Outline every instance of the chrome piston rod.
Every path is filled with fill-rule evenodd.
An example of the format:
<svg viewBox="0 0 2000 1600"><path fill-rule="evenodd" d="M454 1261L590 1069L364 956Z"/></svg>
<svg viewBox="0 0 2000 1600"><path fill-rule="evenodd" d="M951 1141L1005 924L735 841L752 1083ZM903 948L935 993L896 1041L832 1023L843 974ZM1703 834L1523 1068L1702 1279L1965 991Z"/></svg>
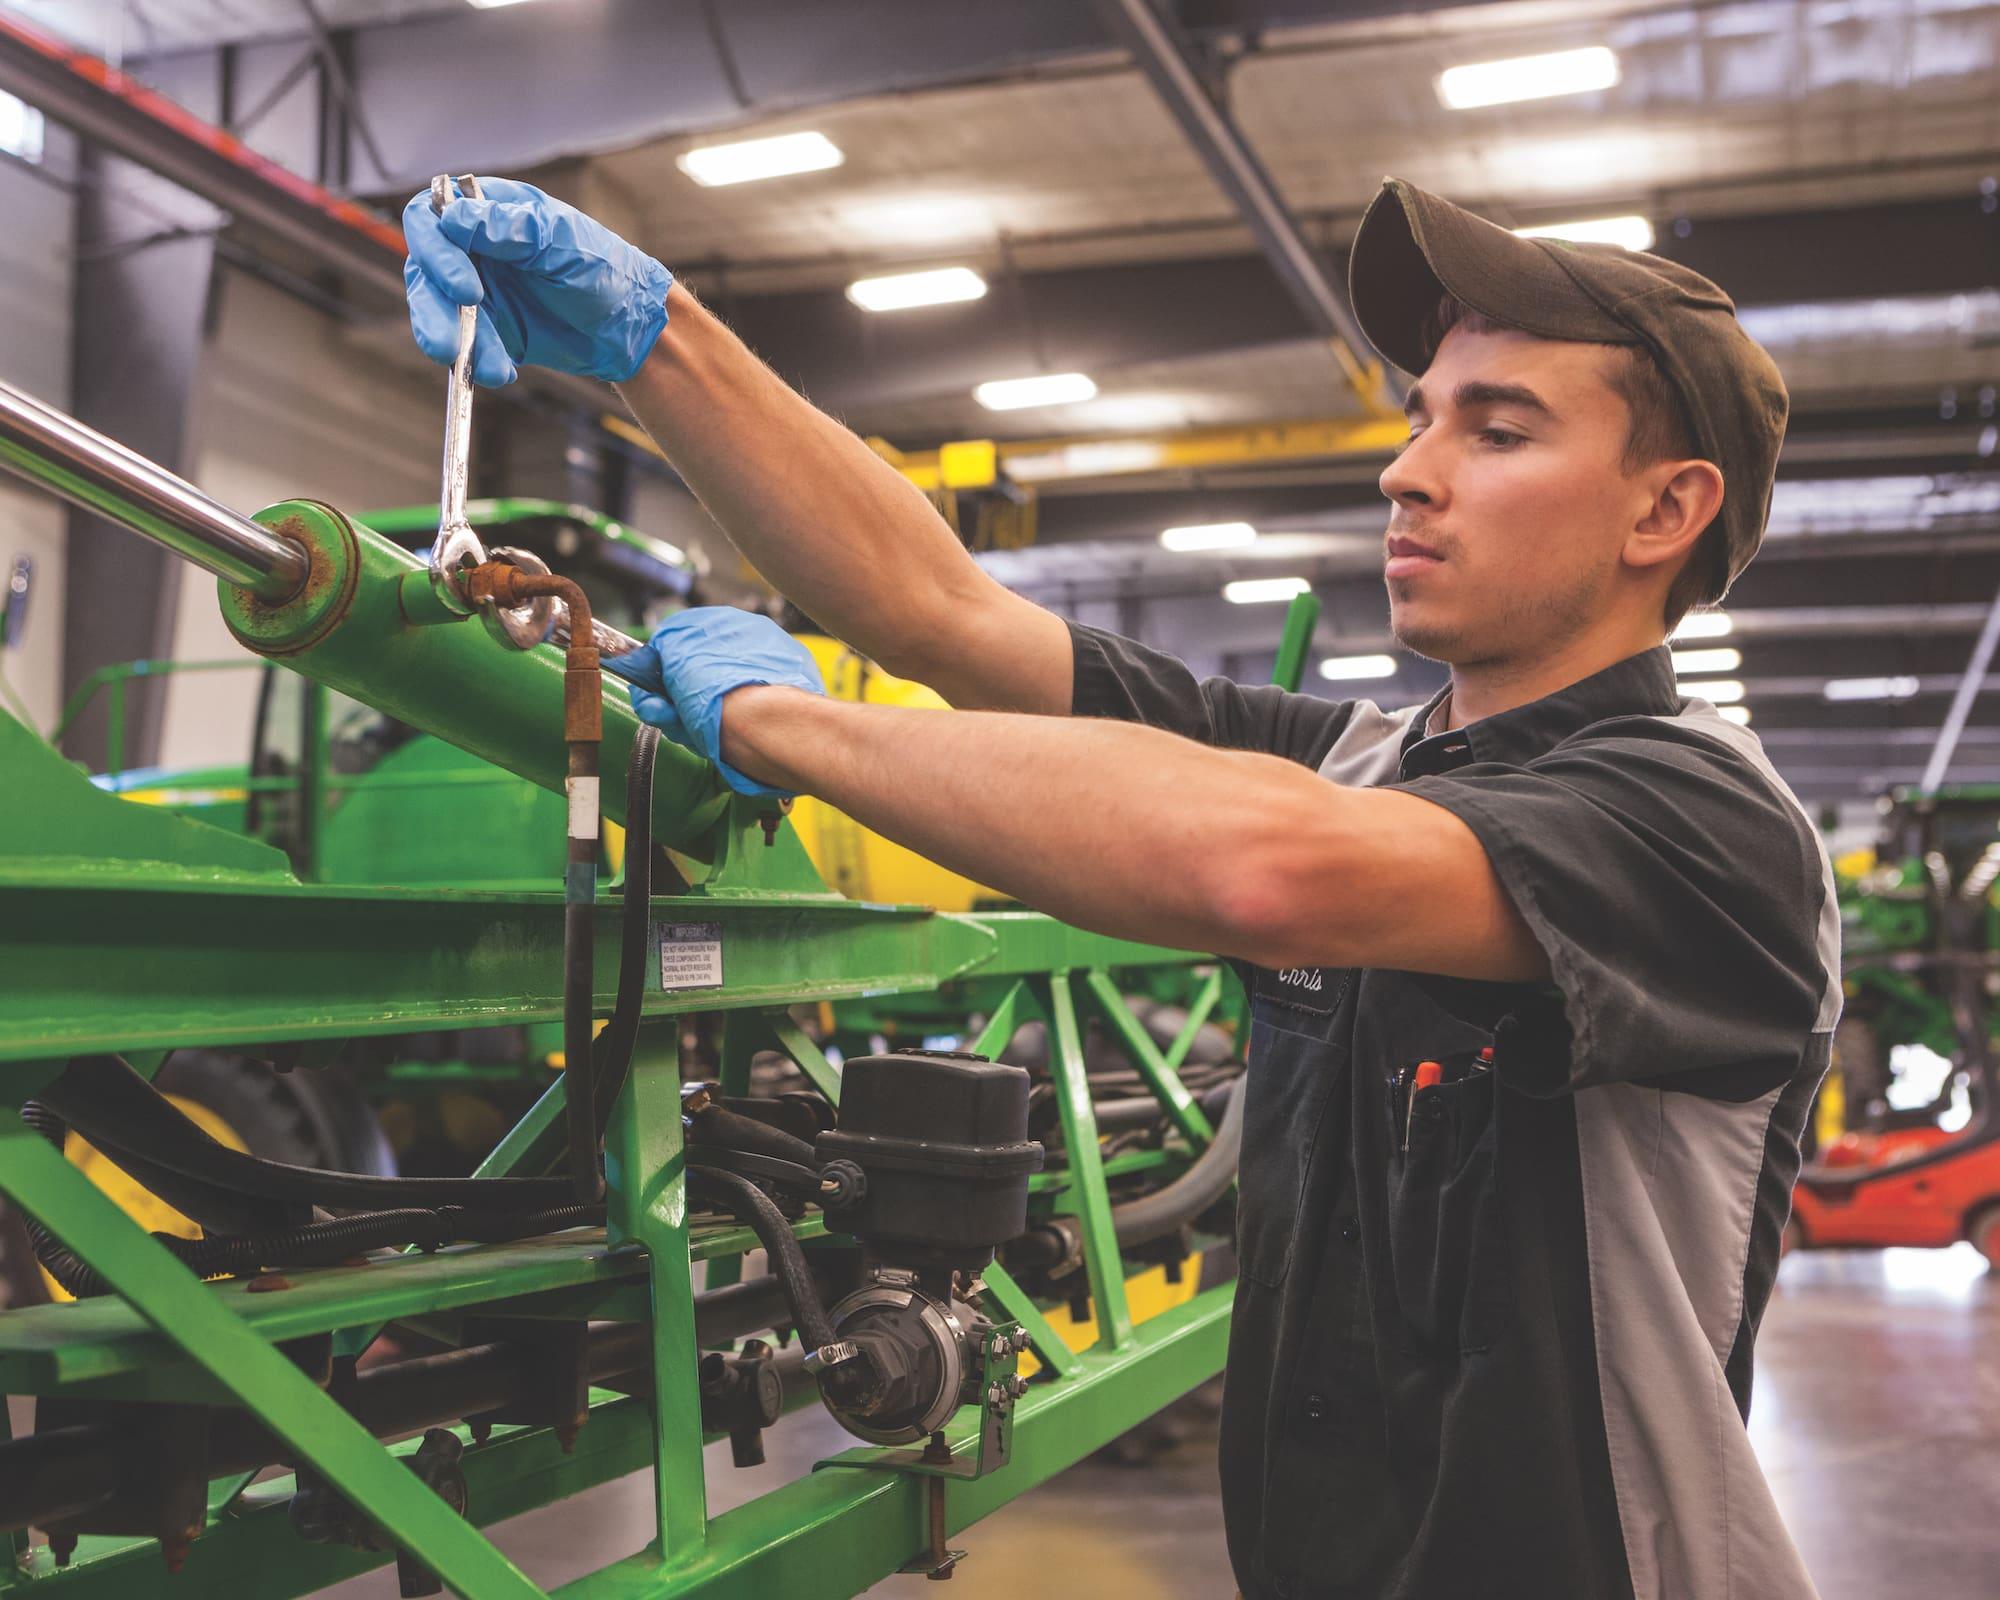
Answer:
<svg viewBox="0 0 2000 1600"><path fill-rule="evenodd" d="M165 469L25 393L0 382L0 465L31 483L169 549L216 576L274 601L299 589L307 574L307 557L297 546L224 506Z"/></svg>

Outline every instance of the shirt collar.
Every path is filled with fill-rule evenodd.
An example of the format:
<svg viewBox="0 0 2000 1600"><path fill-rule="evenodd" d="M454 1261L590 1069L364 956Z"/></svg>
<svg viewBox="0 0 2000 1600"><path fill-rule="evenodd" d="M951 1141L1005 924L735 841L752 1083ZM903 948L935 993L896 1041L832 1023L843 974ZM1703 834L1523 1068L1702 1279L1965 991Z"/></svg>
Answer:
<svg viewBox="0 0 2000 1600"><path fill-rule="evenodd" d="M1538 757L1590 724L1620 715L1669 715L1678 711L1681 703L1670 651L1664 644L1629 657L1539 699L1460 727L1427 735L1433 716L1450 696L1448 684L1414 716L1401 748L1400 777L1408 779L1475 762L1520 764Z"/></svg>

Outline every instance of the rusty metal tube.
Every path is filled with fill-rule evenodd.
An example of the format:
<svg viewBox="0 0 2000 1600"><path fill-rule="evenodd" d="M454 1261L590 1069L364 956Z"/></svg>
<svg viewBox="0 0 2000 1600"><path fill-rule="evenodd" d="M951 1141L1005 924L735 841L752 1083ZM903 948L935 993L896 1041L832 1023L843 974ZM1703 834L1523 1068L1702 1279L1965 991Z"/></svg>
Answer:
<svg viewBox="0 0 2000 1600"><path fill-rule="evenodd" d="M307 577L308 557L297 546L215 501L174 474L24 392L0 382L0 465L31 483L169 549L220 578L272 601L295 594Z"/></svg>

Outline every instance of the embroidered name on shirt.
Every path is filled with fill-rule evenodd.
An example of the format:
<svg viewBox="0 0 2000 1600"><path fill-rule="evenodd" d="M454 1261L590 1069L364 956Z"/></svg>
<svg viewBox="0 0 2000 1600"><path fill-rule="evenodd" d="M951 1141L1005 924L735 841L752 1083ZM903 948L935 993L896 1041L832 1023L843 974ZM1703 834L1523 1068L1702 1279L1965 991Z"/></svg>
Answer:
<svg viewBox="0 0 2000 1600"><path fill-rule="evenodd" d="M1258 994L1282 1006L1323 1016L1332 1014L1343 996L1351 969L1303 968L1263 969L1257 973L1254 987Z"/></svg>

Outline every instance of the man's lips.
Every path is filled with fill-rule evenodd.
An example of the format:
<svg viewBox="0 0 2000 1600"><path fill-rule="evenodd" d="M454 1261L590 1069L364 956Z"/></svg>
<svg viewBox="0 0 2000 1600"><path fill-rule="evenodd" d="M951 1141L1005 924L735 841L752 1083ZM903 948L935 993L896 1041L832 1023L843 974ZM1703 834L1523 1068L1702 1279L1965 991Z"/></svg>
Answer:
<svg viewBox="0 0 2000 1600"><path fill-rule="evenodd" d="M1392 535L1387 539L1384 575L1390 579L1408 578L1431 570L1443 563L1443 558L1434 548L1403 535Z"/></svg>

